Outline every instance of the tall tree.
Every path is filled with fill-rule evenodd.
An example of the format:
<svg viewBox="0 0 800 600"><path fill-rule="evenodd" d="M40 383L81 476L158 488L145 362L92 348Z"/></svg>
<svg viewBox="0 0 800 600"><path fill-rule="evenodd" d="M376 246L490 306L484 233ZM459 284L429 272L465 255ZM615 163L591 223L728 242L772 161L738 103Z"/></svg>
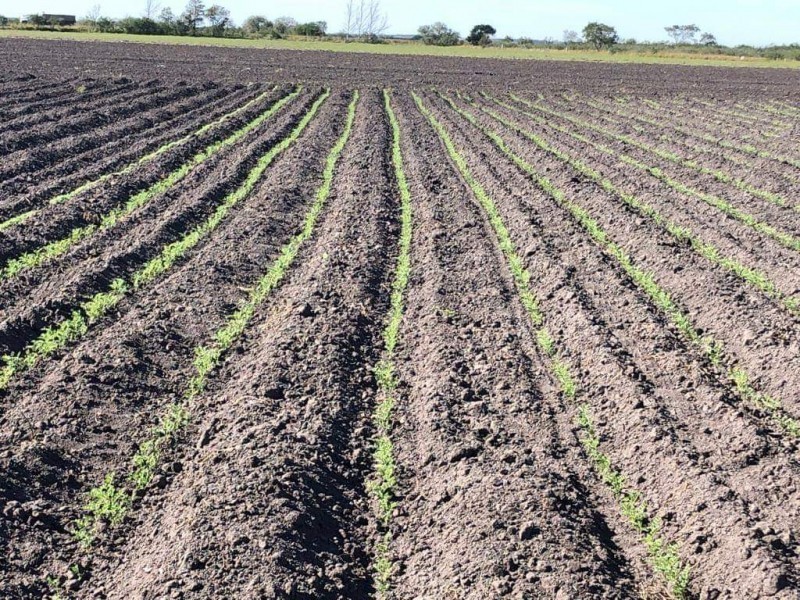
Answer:
<svg viewBox="0 0 800 600"><path fill-rule="evenodd" d="M681 44L696 43L695 36L700 32L700 28L697 25L691 24L689 25L674 25L669 27L665 27L665 30L672 39L675 44Z"/></svg>
<svg viewBox="0 0 800 600"><path fill-rule="evenodd" d="M477 25L473 27L470 33L465 39L468 44L485 46L490 44L492 35L496 34L495 28L490 25L483 24L481 25Z"/></svg>
<svg viewBox="0 0 800 600"><path fill-rule="evenodd" d="M602 23L592 22L587 25L583 31L583 35L586 42L591 43L597 50L610 47L618 42L619 37L614 27Z"/></svg>
<svg viewBox="0 0 800 600"><path fill-rule="evenodd" d="M347 0L345 9L345 33L347 38L354 37L373 39L380 37L388 28L388 18L382 7L380 0Z"/></svg>
<svg viewBox="0 0 800 600"><path fill-rule="evenodd" d="M161 6L159 0L145 0L145 7L143 13L144 18L155 20L159 12Z"/></svg>
<svg viewBox="0 0 800 600"><path fill-rule="evenodd" d="M223 37L226 28L231 26L230 10L220 5L212 4L205 12L205 16L211 27L213 37Z"/></svg>
<svg viewBox="0 0 800 600"><path fill-rule="evenodd" d="M205 6L202 0L189 0L182 16L182 19L188 27L189 31L193 36L196 35L198 27L202 26L205 16Z"/></svg>

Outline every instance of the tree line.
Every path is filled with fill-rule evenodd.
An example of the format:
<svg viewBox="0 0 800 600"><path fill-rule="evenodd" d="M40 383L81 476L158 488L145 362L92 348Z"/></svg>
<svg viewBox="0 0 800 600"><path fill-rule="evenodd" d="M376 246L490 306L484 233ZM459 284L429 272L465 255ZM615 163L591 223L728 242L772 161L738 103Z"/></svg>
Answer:
<svg viewBox="0 0 800 600"><path fill-rule="evenodd" d="M381 0L342 0L345 4L343 29L339 33L329 34L327 22L319 21L301 23L290 17L269 18L258 15L249 16L241 25L234 24L229 9L218 3L206 5L205 0L189 0L181 12L176 13L168 6L162 7L159 0L146 0L141 16L115 20L102 16L100 6L96 4L78 24L80 28L95 32L162 35L229 37L278 39L290 36L301 36L317 38L337 37L347 41L384 42L389 25L387 15L382 9ZM476 24L465 38L441 21L419 27L412 39L428 45L451 46L466 44L485 47L492 45L526 47L543 46L568 49L590 48L615 52L654 53L677 47L683 51L800 60L800 45L762 48L742 45L730 48L718 44L715 36L694 24L668 26L664 29L671 42L638 42L633 38L622 39L614 26L598 22L588 23L581 32L565 30L561 39L496 38L496 29L490 24ZM58 27L40 15L30 15L26 21L35 27ZM0 15L0 26L14 26L15 22Z"/></svg>

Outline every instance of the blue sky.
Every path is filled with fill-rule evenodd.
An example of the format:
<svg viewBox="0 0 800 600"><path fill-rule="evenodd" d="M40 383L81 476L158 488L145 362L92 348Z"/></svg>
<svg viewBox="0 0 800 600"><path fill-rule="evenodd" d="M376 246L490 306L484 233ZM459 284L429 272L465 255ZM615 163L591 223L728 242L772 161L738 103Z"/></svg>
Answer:
<svg viewBox="0 0 800 600"><path fill-rule="evenodd" d="M506 0L381 0L389 19L391 33L414 33L419 25L441 20L465 36L473 24L487 22L496 27L499 36L526 36L539 39L549 37L560 39L564 29L580 30L587 22L597 20L615 26L623 38L634 37L641 40L662 40L667 38L663 28L668 25L695 23L704 31L714 33L722 44L761 44L800 42L800 0L669 0L662 2L645 2L640 0ZM216 2L229 8L235 20L240 22L250 14L262 14L268 17L291 16L300 21L327 20L331 31L342 29L345 0L270 0L257 4L250 0L206 0L207 4ZM0 14L15 15L20 12L58 12L84 16L94 4L101 4L102 14L112 17L141 14L146 0L29 0L22 4L15 0L0 0ZM163 6L169 6L177 13L182 10L185 0L160 0Z"/></svg>

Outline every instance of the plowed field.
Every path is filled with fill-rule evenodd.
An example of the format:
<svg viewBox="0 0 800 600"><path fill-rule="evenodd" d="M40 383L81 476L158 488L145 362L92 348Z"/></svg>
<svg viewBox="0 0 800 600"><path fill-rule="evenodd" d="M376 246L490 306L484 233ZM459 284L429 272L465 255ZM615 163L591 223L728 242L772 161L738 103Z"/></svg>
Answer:
<svg viewBox="0 0 800 600"><path fill-rule="evenodd" d="M554 598L798 599L800 584L800 106L796 74L737 71L738 88L722 70L680 71L681 93L665 90L662 67L619 68L619 83L581 78L597 65L537 64L549 83L511 76L519 65L481 77L482 61L433 61L429 77L397 75L404 58L359 58L384 65L344 76L316 55L307 71L297 56L260 77L214 77L207 63L184 82L159 74L157 61L196 60L167 47L137 48L138 66L113 45L30 42L30 52L0 79L0 585L1 598ZM234 64L223 50L175 49L181 53L214 52L219 64ZM35 69L43 54L59 57L58 68ZM2 41L0 55L9 53L22 42Z"/></svg>

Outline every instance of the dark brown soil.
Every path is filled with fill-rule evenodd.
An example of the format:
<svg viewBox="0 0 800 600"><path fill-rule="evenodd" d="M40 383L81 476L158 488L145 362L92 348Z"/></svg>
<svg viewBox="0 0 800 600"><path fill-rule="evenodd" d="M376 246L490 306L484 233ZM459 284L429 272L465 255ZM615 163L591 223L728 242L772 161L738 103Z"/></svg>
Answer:
<svg viewBox="0 0 800 600"><path fill-rule="evenodd" d="M258 116L302 82L305 89L261 126L187 173L186 177L108 230L93 234L61 255L0 284L0 354L18 352L118 277L126 278L207 219L228 195L240 187L259 158L286 138L329 84L330 95L297 141L286 149L217 227L152 283L134 290L86 332L0 389L0 598L247 598L518 599L673 598L668 584L653 566L642 534L633 528L581 445L576 416L582 404L593 414L601 450L642 498L691 574L685 599L800 598L800 452L799 441L735 389L727 373L692 344L569 212L434 90L454 89L527 128L558 151L583 162L731 258L762 273L786 296L800 295L800 254L620 159L624 153L699 191L714 194L783 231L800 234L800 215L737 186L561 118L547 116L544 125L477 94L484 88L514 105L504 89L800 203L800 170L792 164L800 122L796 72L399 57L1 39L0 54L11 70L0 78L0 222L34 209L35 215L0 232L0 265L90 224ZM665 291L701 332L725 343L727 360L747 370L755 387L780 399L787 414L800 419L800 320L777 301L701 256L569 165L452 93L454 101L588 214ZM195 349L209 344L298 231L324 180L325 161L343 131L354 89L361 91L352 133L333 172L331 192L311 236L189 407L191 421L162 452L152 484L138 493L121 525L103 524L91 549L80 548L71 531L91 491L109 472L124 476L138 447L193 377ZM374 368L381 359L398 253L401 196L392 163L392 131L382 95L390 86L413 213L410 274L394 360L399 381L390 434L396 467L395 508L387 527L379 521L372 489L378 389ZM574 401L561 393L492 225L477 197L411 95L414 90L448 132L473 177L496 203L558 351L580 388ZM267 91L267 96L241 114L120 175L149 152L215 121ZM391 564L389 593L377 593L376 557L384 541ZM56 206L48 200L111 173L109 180ZM555 129L555 125L613 149L611 155Z"/></svg>
<svg viewBox="0 0 800 600"><path fill-rule="evenodd" d="M400 87L442 85L463 88L530 89L542 92L577 90L605 94L627 93L671 96L684 93L702 97L764 95L789 99L796 97L800 84L800 71L791 69L696 67L589 62L485 59L343 53L141 44L84 42L3 38L0 42L0 59L14 72L61 78L66 77L106 78L123 76L140 80L159 79L194 81L258 82L279 80L330 85L368 86L373 85Z"/></svg>

